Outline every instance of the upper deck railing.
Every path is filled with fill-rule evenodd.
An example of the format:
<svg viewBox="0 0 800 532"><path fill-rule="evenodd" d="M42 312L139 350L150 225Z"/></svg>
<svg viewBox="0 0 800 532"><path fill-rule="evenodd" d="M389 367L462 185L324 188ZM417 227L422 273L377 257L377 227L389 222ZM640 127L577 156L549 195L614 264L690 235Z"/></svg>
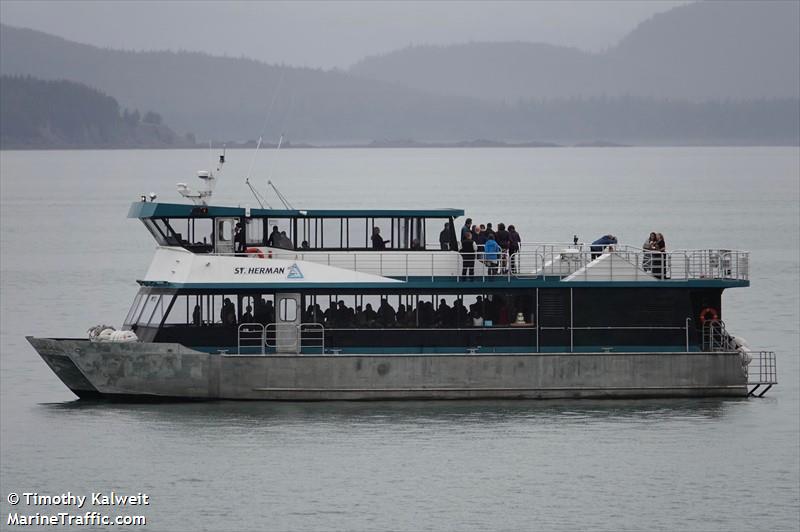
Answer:
<svg viewBox="0 0 800 532"><path fill-rule="evenodd" d="M445 277L463 281L474 279L522 279L557 278L566 281L634 281L749 280L749 252L723 249L679 250L663 253L622 246L593 251L589 245L546 243L525 245L521 251L510 255L504 252L494 256L481 252L470 254L437 250L395 251L300 251L271 248L263 256L276 259L311 262L368 274L405 280L428 277L432 280ZM468 269L471 262L474 269Z"/></svg>

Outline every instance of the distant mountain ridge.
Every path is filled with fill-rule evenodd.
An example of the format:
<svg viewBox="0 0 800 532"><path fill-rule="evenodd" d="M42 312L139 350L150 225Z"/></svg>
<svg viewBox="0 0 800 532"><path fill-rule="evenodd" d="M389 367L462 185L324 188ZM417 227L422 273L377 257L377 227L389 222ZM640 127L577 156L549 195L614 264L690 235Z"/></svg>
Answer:
<svg viewBox="0 0 800 532"><path fill-rule="evenodd" d="M718 12L716 4L692 4L646 22L611 51L594 55L575 49L531 43L477 43L452 47L418 47L363 62L393 73L391 79L368 79L360 66L346 72L271 65L244 58L219 57L190 52L139 52L105 49L69 41L37 31L0 25L0 74L74 80L113 96L125 108L156 109L177 132L194 132L200 140L245 141L262 138L275 142L284 132L293 143L369 145L377 139L403 139L428 144L468 142L477 139L517 145L618 143L622 144L797 144L800 140L800 101L796 80L780 81L800 67L784 64L785 73L763 64L758 78L728 85L744 94L763 80L764 95L755 99L721 95L702 103L688 97L671 96L698 86L712 92L701 78L677 73L679 68L652 69L649 63L634 68L627 66L660 50L658 42L675 41L675 27L690 27L672 20L690 18L696 10ZM665 46L656 65L670 65L683 54L679 46ZM791 44L794 33L778 29L773 46L785 56L786 41ZM741 71L720 64L711 79L739 79ZM634 88L617 94L607 92L609 79ZM700 53L692 65L704 63ZM783 20L781 27L796 27ZM273 97L275 104L266 120Z"/></svg>
<svg viewBox="0 0 800 532"><path fill-rule="evenodd" d="M366 141L385 136L383 127L388 122L398 129L412 124L443 138L460 138L464 120L451 116L454 108L471 108L467 99L433 95L377 81L363 80L341 72L271 65L248 59L211 56L192 52L138 52L104 49L77 43L30 29L0 26L0 74L29 75L45 79L69 79L82 82L114 96L123 106L159 109L169 123L179 131L193 131L200 138L244 140L256 138L261 134L272 98L277 97L274 109L263 133L266 138L277 139L280 134L288 130L292 138L310 141L337 139ZM381 120L371 118L377 110L392 115ZM486 110L490 113L490 106L481 104Z"/></svg>
<svg viewBox="0 0 800 532"><path fill-rule="evenodd" d="M632 96L647 98L685 99L692 101L800 98L800 2L728 2L708 1L685 5L656 15L640 24L617 45L602 53L594 54L571 48L529 43L473 43L445 46L417 46L362 60L348 70L353 74L427 91L471 97L489 101Z"/></svg>

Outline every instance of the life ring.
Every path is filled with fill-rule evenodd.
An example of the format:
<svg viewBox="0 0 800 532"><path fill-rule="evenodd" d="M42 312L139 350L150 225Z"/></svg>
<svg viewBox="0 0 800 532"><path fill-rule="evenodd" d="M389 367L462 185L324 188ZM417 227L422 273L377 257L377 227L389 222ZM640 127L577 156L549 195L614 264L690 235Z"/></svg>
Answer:
<svg viewBox="0 0 800 532"><path fill-rule="evenodd" d="M249 255L253 255L257 257L262 259L267 258L272 258L272 250L267 251L266 255L260 248L250 247L245 249L245 253Z"/></svg>
<svg viewBox="0 0 800 532"><path fill-rule="evenodd" d="M702 325L708 320L715 321L719 319L718 311L712 307L707 307L700 311L699 320Z"/></svg>

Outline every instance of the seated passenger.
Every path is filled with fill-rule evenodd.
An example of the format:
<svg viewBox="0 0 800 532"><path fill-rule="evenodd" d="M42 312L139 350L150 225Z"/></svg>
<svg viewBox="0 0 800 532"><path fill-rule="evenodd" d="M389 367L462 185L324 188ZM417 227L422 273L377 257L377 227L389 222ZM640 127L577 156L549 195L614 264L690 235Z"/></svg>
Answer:
<svg viewBox="0 0 800 532"><path fill-rule="evenodd" d="M452 312L456 328L457 327L462 327L469 326L471 323L467 310L460 299L456 299L452 308Z"/></svg>
<svg viewBox="0 0 800 532"><path fill-rule="evenodd" d="M439 327L454 327L454 321L453 309L449 306L444 298L442 298L436 311L435 316L435 325Z"/></svg>
<svg viewBox="0 0 800 532"><path fill-rule="evenodd" d="M399 326L404 326L407 320L407 313L406 308L404 304L399 304L396 316L396 321Z"/></svg>
<svg viewBox="0 0 800 532"><path fill-rule="evenodd" d="M301 249L306 250L310 249L310 246L307 240L303 240L301 244Z"/></svg>
<svg viewBox="0 0 800 532"><path fill-rule="evenodd" d="M476 302L469 306L470 314L472 316L479 317L483 318L483 299L480 295L476 297Z"/></svg>
<svg viewBox="0 0 800 532"><path fill-rule="evenodd" d="M378 314L373 309L372 305L368 302L364 311L364 316L366 325L370 327L375 325L378 319Z"/></svg>
<svg viewBox="0 0 800 532"><path fill-rule="evenodd" d="M364 328L367 324L366 320L366 316L361 306L357 306L355 310L354 321L354 326L357 328Z"/></svg>
<svg viewBox="0 0 800 532"><path fill-rule="evenodd" d="M254 320L252 312L252 308L249 304L246 307L246 312L242 315L241 320L242 323L253 323Z"/></svg>
<svg viewBox="0 0 800 532"><path fill-rule="evenodd" d="M483 318L480 312L475 305L471 305L469 316L471 320L473 326L479 327L483 327Z"/></svg>
<svg viewBox="0 0 800 532"><path fill-rule="evenodd" d="M393 307L389 304L388 299L382 299L378 311L377 310L379 324L384 327L391 327L395 326L395 311Z"/></svg>
<svg viewBox="0 0 800 532"><path fill-rule="evenodd" d="M420 326L428 328L433 326L435 322L435 311L433 307L433 303L429 301L423 301L419 303L420 307Z"/></svg>

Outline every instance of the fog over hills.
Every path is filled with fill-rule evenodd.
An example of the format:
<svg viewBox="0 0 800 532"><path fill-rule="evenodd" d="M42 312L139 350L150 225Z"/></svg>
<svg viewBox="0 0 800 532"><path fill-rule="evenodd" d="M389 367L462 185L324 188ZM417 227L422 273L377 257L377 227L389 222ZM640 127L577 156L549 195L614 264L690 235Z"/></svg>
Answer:
<svg viewBox="0 0 800 532"><path fill-rule="evenodd" d="M274 141L284 132L292 142L344 144L403 139L422 141L466 141L484 139L525 143L535 141L569 143L604 141L634 144L796 144L800 138L798 35L797 3L708 3L686 5L651 18L609 51L593 54L570 48L530 43L477 43L440 47L416 47L365 60L348 71L301 68L190 52L140 52L116 50L76 43L37 31L7 26L0 27L0 74L78 81L114 97L122 107L156 110L179 135L190 131L202 139L245 141L259 137Z"/></svg>
<svg viewBox="0 0 800 532"><path fill-rule="evenodd" d="M616 46L602 53L594 54L570 48L528 43L474 43L446 46L418 46L367 58L353 66L350 72L366 78L388 81L419 89L491 100L507 100L631 95L641 97L684 99L695 101L730 99L797 98L800 90L800 2L715 2L691 3L656 15L642 23Z"/></svg>

